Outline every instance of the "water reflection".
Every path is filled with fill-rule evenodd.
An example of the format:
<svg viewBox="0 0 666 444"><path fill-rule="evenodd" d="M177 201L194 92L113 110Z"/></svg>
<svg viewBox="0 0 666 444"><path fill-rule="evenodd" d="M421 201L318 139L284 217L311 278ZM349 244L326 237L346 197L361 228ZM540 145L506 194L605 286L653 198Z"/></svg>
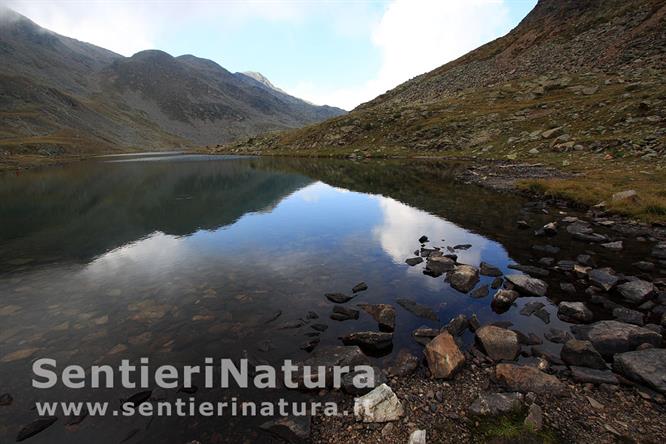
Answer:
<svg viewBox="0 0 666 444"><path fill-rule="evenodd" d="M156 363L199 363L203 357L238 357L247 351L273 363L285 358L301 359L308 355L298 347L308 338L309 327L280 330L279 323L295 321L313 310L329 328L321 334L321 346L339 344L339 336L353 331L376 330L376 322L363 312L358 321L336 322L328 318L333 305L322 296L328 292L349 292L356 283L364 281L370 287L349 303L389 303L397 306L397 325L393 350L407 347L421 352L409 333L423 324L438 327L459 313L477 314L483 323L500 319L541 334L545 326L541 320L519 315L516 309L499 316L491 311L489 298L473 299L450 288L443 278L425 277L422 265L410 267L403 262L419 247L418 238L425 233L437 247L471 244L470 250L458 250L459 261L477 266L482 259L506 270L511 260L524 261L532 251L514 225L523 203L520 199L457 184L451 179L455 164L384 161L362 163L318 160L171 156L159 159L132 158L117 162L100 161L0 177L0 295L1 390L11 392L17 401L11 409L2 411L5 426L0 429L0 441L13 440L18 428L31 420L30 404L37 398L117 399L129 393L37 392L29 387L30 359L46 356L86 366L148 356ZM91 420L74 432L52 427L31 442L117 442L136 426L131 421ZM221 422L186 419L162 421L136 438L145 442L185 442L218 432ZM409 298L433 308L440 321L420 319L394 304L397 298ZM224 423L228 438L243 434L257 425L250 420ZM266 326L265 319L280 310L279 320ZM540 215L521 215L539 223ZM562 325L554 315L549 327ZM380 365L392 356L376 359ZM483 277L481 285L490 283L490 278Z"/></svg>

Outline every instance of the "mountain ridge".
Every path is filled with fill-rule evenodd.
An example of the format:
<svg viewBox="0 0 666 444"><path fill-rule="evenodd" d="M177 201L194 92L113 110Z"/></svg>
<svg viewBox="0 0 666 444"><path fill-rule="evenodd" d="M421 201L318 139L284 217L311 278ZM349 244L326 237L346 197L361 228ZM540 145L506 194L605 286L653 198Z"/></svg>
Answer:
<svg viewBox="0 0 666 444"><path fill-rule="evenodd" d="M3 9L0 13L0 99L3 111L3 120L0 126L0 155L29 154L57 155L62 154L190 147L223 143L244 136L253 136L262 132L298 127L346 112L336 107L318 107L247 77L232 73L213 61L190 55L173 56L161 50L145 50L128 57L44 29L27 18L9 9Z"/></svg>

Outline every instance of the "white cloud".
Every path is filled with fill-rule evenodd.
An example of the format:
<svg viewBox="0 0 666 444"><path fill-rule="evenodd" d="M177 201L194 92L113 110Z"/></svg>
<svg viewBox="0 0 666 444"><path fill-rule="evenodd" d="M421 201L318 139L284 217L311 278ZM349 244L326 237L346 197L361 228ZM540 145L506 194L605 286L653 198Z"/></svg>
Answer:
<svg viewBox="0 0 666 444"><path fill-rule="evenodd" d="M431 70L466 53L471 50L508 32L512 26L505 0L394 0L387 8L372 34L373 42L381 53L381 66L376 76L364 84L346 88L327 88L304 81L289 90L296 95L306 98L317 104L327 103L350 109L379 95L413 77Z"/></svg>

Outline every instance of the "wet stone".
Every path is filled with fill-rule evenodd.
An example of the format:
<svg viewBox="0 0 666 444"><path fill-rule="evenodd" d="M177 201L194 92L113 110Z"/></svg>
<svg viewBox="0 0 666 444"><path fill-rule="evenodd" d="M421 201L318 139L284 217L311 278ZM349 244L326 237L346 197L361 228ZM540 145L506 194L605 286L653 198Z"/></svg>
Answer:
<svg viewBox="0 0 666 444"><path fill-rule="evenodd" d="M614 318L619 321L640 326L644 326L644 316L641 312L623 307L616 307L612 313Z"/></svg>
<svg viewBox="0 0 666 444"><path fill-rule="evenodd" d="M480 265L479 270L480 275L485 276L495 277L499 277L503 275L502 271L497 267L486 262L481 261Z"/></svg>
<svg viewBox="0 0 666 444"><path fill-rule="evenodd" d="M332 320L341 321L350 320L359 318L359 312L360 311L335 305L333 311L330 317Z"/></svg>
<svg viewBox="0 0 666 444"><path fill-rule="evenodd" d="M374 320L378 322L380 329L388 331L393 331L395 328L395 318L396 320L395 310L392 305L384 304L378 304L374 305L370 304L358 304L358 306L372 316Z"/></svg>
<svg viewBox="0 0 666 444"><path fill-rule="evenodd" d="M366 331L364 332L356 332L345 335L340 338L345 345L356 345L364 349L375 352L383 351L392 348L393 333Z"/></svg>
<svg viewBox="0 0 666 444"><path fill-rule="evenodd" d="M341 304L341 303L345 303L353 299L353 296L346 295L341 293L326 293L325 296L328 300L334 303Z"/></svg>
<svg viewBox="0 0 666 444"><path fill-rule="evenodd" d="M633 280L617 286L616 290L624 301L628 302L628 303L637 305L643 303L655 293L655 288L653 283L642 280Z"/></svg>
<svg viewBox="0 0 666 444"><path fill-rule="evenodd" d="M591 283L604 290L609 291L616 285L619 280L614 271L610 268L601 268L599 269L593 269L589 271L588 276Z"/></svg>
<svg viewBox="0 0 666 444"><path fill-rule="evenodd" d="M394 361L388 369L388 374L391 376L406 376L413 373L417 369L419 365L419 358L414 355L407 349L401 349L396 356Z"/></svg>
<svg viewBox="0 0 666 444"><path fill-rule="evenodd" d="M423 258L421 257L416 257L412 258L409 258L404 261L410 266L414 266L423 262Z"/></svg>
<svg viewBox="0 0 666 444"><path fill-rule="evenodd" d="M474 288L474 287L479 281L479 270L475 267L468 265L457 265L455 269L447 274L448 281L452 288L463 293L467 293Z"/></svg>
<svg viewBox="0 0 666 444"><path fill-rule="evenodd" d="M488 285L483 285L471 291L470 296L473 298L478 298L476 299L487 297L489 293L489 289Z"/></svg>
<svg viewBox="0 0 666 444"><path fill-rule="evenodd" d="M524 275L518 275L514 274L512 275L507 275L506 279L513 284L518 291L527 295L534 296L545 296L548 288L547 284L541 280Z"/></svg>
<svg viewBox="0 0 666 444"><path fill-rule="evenodd" d="M352 289L352 293L356 293L364 291L368 289L368 285L364 282L361 282L353 287Z"/></svg>
<svg viewBox="0 0 666 444"><path fill-rule="evenodd" d="M572 339L567 341L561 349L560 356L563 362L570 366L575 366L592 368L597 369L606 369L607 367L605 361L601 355L593 346L591 342Z"/></svg>
<svg viewBox="0 0 666 444"><path fill-rule="evenodd" d="M575 323L585 323L590 322L595 318L593 313L583 302L565 302L560 303L558 307L558 312L557 314L558 318L566 322Z"/></svg>
<svg viewBox="0 0 666 444"><path fill-rule="evenodd" d="M573 339L570 333L559 329L554 329L552 328L545 332L544 333L544 338L549 341L555 343L563 344L572 339Z"/></svg>

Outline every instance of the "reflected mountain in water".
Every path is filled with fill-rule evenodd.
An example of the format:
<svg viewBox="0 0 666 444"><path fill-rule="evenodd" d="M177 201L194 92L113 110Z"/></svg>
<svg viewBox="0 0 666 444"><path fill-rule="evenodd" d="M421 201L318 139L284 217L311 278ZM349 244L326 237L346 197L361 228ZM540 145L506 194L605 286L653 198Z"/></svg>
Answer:
<svg viewBox="0 0 666 444"><path fill-rule="evenodd" d="M171 156L168 162L145 162L141 161L117 163L94 161L62 168L28 172L18 176L7 174L0 177L0 212L3 216L3 222L0 226L0 243L3 257L46 258L87 261L94 257L157 232L178 236L187 236L199 230L212 230L232 224L246 213L268 211L286 196L312 182L309 178L294 173L283 173L256 168L257 159L225 161L181 161Z"/></svg>

